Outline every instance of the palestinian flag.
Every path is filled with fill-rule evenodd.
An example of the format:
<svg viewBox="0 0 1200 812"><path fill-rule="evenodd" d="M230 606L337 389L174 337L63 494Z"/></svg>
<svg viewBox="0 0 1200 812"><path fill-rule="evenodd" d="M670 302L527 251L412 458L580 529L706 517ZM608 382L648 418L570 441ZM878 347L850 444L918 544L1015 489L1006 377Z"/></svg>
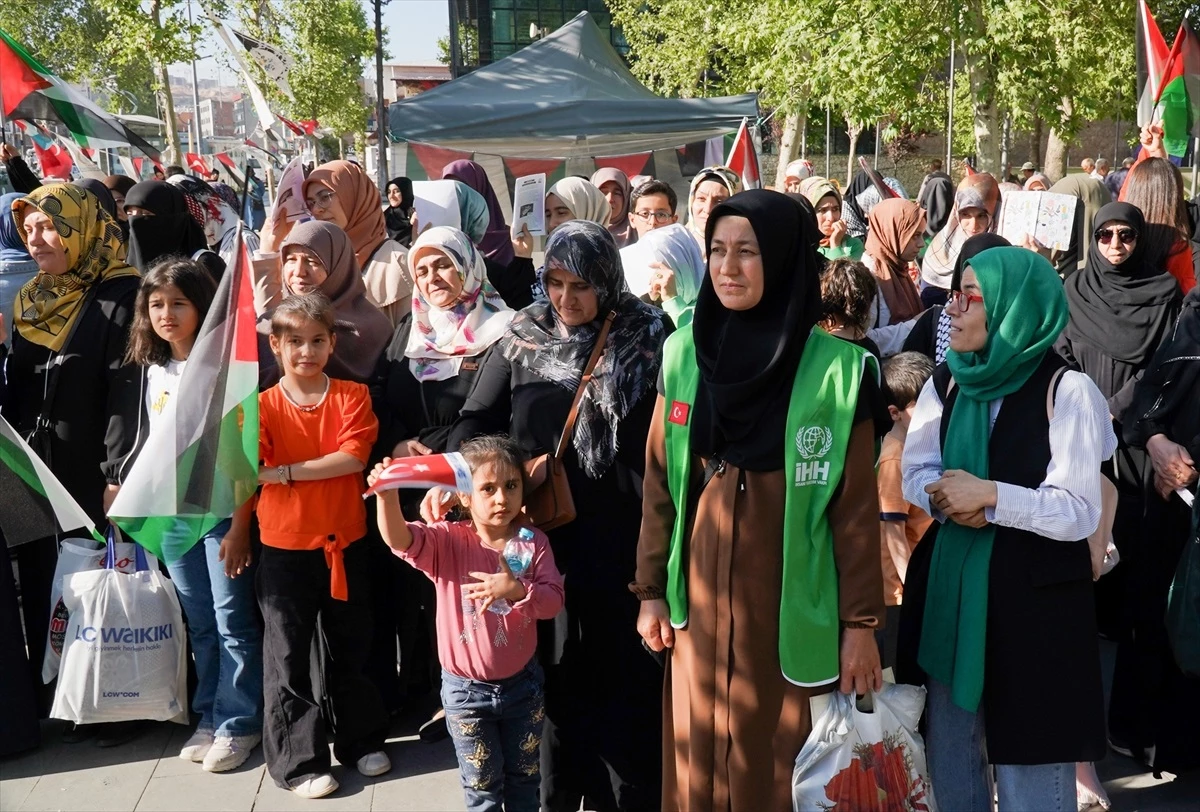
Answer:
<svg viewBox="0 0 1200 812"><path fill-rule="evenodd" d="M214 301L200 329L175 394L157 420L108 514L119 528L168 564L179 559L205 535L250 498L257 487L259 427L257 343L249 258L238 227L234 261L222 278Z"/></svg>
<svg viewBox="0 0 1200 812"><path fill-rule="evenodd" d="M761 188L761 178L757 153L748 128L748 119L744 117L732 144L726 166L741 178L743 190Z"/></svg>
<svg viewBox="0 0 1200 812"><path fill-rule="evenodd" d="M1156 100L1155 119L1161 121L1164 134L1164 144L1169 155L1176 157L1185 156L1190 138L1200 136L1200 42L1185 18L1181 24L1168 58Z"/></svg>
<svg viewBox="0 0 1200 812"><path fill-rule="evenodd" d="M99 539L92 521L45 464L18 434L7 421L0 417L0 491L3 495L3 508L0 512L0 526L8 546L12 547L70 531L86 529L92 536Z"/></svg>
<svg viewBox="0 0 1200 812"><path fill-rule="evenodd" d="M157 160L159 152L115 118L95 105L71 85L58 78L26 52L6 33L0 28L0 106L6 119L20 119L61 122L84 148L134 146Z"/></svg>
<svg viewBox="0 0 1200 812"><path fill-rule="evenodd" d="M1136 62L1138 99L1137 122L1140 127L1154 123L1154 112L1160 93L1169 55L1169 49L1145 1L1138 0L1136 19Z"/></svg>
<svg viewBox="0 0 1200 812"><path fill-rule="evenodd" d="M70 182L71 172L74 163L68 151L61 146L43 126L16 121L15 125L31 138L40 169L40 173L43 178L53 178Z"/></svg>

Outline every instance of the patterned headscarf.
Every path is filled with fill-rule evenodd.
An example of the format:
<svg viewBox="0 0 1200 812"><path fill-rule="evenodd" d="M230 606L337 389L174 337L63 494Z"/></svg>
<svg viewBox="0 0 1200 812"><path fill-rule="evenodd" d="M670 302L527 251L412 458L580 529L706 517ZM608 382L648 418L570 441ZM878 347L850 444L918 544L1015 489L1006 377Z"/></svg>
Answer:
<svg viewBox="0 0 1200 812"><path fill-rule="evenodd" d="M17 300L16 328L25 339L56 352L61 351L74 319L79 317L84 296L91 286L113 278L137 275L137 271L126 263L120 228L116 220L102 208L96 197L84 189L64 183L50 183L11 203L15 222L24 241L23 220L35 210L50 218L66 251L68 272L55 276L41 272L20 289Z"/></svg>
<svg viewBox="0 0 1200 812"><path fill-rule="evenodd" d="M449 227L433 227L422 233L410 249L410 267L414 268L422 257L431 253L441 253L453 264L463 288L458 300L451 308L440 308L429 303L414 285L412 303L412 325L405 351L414 378L419 381L450 379L459 373L463 359L481 355L503 335L515 314L488 282L483 255L463 231Z"/></svg>
<svg viewBox="0 0 1200 812"><path fill-rule="evenodd" d="M662 356L662 347L668 333L665 313L638 300L627 290L616 244L605 225L575 219L556 228L546 247L546 269L562 269L589 283L596 292L599 308L594 322L574 327L562 323L550 302L536 302L516 315L500 345L507 360L572 393L577 390L603 321L610 312L616 313L604 350L580 405L573 443L581 467L590 479L600 479L616 459L620 421L646 396L654 397Z"/></svg>

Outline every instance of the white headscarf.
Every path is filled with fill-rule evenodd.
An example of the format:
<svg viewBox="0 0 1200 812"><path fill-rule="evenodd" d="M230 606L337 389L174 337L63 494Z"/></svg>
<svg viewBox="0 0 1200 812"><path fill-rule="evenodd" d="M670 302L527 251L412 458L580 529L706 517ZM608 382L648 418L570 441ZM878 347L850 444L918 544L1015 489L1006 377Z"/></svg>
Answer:
<svg viewBox="0 0 1200 812"><path fill-rule="evenodd" d="M788 164L785 169L785 178L794 178L801 181L805 180L813 176L813 165L811 161L804 159L798 159Z"/></svg>
<svg viewBox="0 0 1200 812"><path fill-rule="evenodd" d="M444 380L458 375L463 359L479 356L503 335L515 314L488 282L483 258L467 235L458 228L440 226L426 229L412 245L409 252L410 267L414 269L423 255L436 251L443 253L455 266L463 286L459 300L449 309L438 308L425 300L414 285L412 301L412 324L404 356L410 359L410 371L419 382Z"/></svg>
<svg viewBox="0 0 1200 812"><path fill-rule="evenodd" d="M642 255L648 262L659 262L671 269L674 274L677 296L689 305L695 304L706 270L706 264L697 244L689 231L683 225L673 224L653 230L640 239L637 245L642 248ZM630 270L627 265L626 269L627 279ZM646 271L648 277L650 273L648 267Z"/></svg>
<svg viewBox="0 0 1200 812"><path fill-rule="evenodd" d="M611 216L611 209L607 200L599 188L586 180L574 177L566 177L551 186L547 193L557 195L571 210L575 219L589 221L607 227Z"/></svg>

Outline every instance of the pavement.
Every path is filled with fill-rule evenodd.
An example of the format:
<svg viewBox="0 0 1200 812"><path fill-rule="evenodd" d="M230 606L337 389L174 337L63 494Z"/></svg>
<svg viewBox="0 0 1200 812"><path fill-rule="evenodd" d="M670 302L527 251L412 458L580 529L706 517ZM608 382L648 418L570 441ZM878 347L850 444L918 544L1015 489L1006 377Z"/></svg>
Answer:
<svg viewBox="0 0 1200 812"><path fill-rule="evenodd" d="M428 712L415 712L394 722L386 749L394 766L390 773L373 779L361 777L353 767L334 766L333 773L342 786L332 797L307 801L277 787L266 774L260 746L240 769L226 773L207 774L196 764L179 759L177 753L191 733L191 728L169 723L152 723L141 737L123 746L101 750L89 741L65 745L59 738L65 722L44 721L42 748L0 761L0 812L32 812L44 810L80 810L88 812L269 812L299 810L306 812L461 812L465 808L458 780L456 758L449 740L425 745L415 734ZM1096 766L1116 812L1200 812L1200 771L1179 778L1166 774L1158 779L1132 760L1112 754ZM1106 677L1112 660L1111 645L1105 644Z"/></svg>

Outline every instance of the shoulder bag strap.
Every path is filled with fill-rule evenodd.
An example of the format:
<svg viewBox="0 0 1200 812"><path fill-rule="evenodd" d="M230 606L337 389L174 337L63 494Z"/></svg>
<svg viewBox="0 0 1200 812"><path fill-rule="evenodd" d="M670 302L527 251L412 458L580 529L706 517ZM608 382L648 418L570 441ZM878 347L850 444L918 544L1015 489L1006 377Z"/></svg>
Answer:
<svg viewBox="0 0 1200 812"><path fill-rule="evenodd" d="M568 443L573 433L573 429L577 419L580 404L586 388L591 379L592 374L603 352L607 336L616 315L615 311L611 311L607 316L600 330L595 346L583 372L580 385L577 390L555 453L555 459L560 461L565 451Z"/></svg>
<svg viewBox="0 0 1200 812"><path fill-rule="evenodd" d="M65 337L62 347L50 360L46 372L48 379L45 391L45 395L37 421L37 427L49 429L53 427L53 423L50 419L50 414L53 408L59 379L61 375L61 368L62 358L68 350L75 332L85 315L90 304L95 297L99 282L90 286L84 295L79 307L79 313L73 321Z"/></svg>
<svg viewBox="0 0 1200 812"><path fill-rule="evenodd" d="M1047 391L1046 402L1046 409L1048 421L1052 421L1055 413L1055 406L1056 392L1062 376L1068 369L1065 365L1055 371L1050 380Z"/></svg>

